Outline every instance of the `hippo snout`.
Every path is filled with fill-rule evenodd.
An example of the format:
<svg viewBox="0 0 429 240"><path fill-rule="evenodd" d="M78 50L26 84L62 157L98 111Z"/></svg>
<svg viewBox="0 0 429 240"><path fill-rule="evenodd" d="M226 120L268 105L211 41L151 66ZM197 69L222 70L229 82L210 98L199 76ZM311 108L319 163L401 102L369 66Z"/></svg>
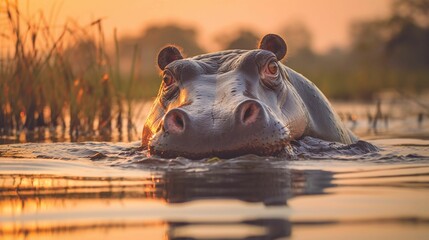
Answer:
<svg viewBox="0 0 429 240"><path fill-rule="evenodd" d="M229 158L245 154L268 155L272 155L278 153L284 149L288 139L288 130L272 119L275 117L270 116L265 106L258 101L249 99L241 102L235 108L227 110L225 109L213 109L201 110L202 114L193 114L184 108L175 108L168 111L164 118L163 125L163 129L151 139L149 146L150 153L166 157L184 156L192 159L214 156Z"/></svg>
<svg viewBox="0 0 429 240"><path fill-rule="evenodd" d="M203 117L201 118L195 118L191 119L186 111L180 108L176 108L169 111L164 118L164 122L163 126L166 133L178 135L184 134L187 130L187 134L198 138L198 133L202 129L197 129L192 125L200 125L202 124L195 121L201 121L205 122L211 120ZM250 127L254 124L258 123L262 125L267 123L262 122L265 116L264 111L262 106L259 102L252 100L247 100L238 105L235 112L233 113L234 123L236 125L231 127L236 128L243 128Z"/></svg>

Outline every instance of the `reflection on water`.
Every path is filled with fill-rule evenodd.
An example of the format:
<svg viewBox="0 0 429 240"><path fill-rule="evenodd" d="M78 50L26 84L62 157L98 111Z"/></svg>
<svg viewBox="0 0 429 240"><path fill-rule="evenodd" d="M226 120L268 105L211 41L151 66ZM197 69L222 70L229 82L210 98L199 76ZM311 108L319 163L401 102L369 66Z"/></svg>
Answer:
<svg viewBox="0 0 429 240"><path fill-rule="evenodd" d="M126 115L121 118L121 124L118 123L119 118L112 119L112 125L111 129L105 128L101 131L94 129L89 131L89 126L81 126L79 131L70 131L70 118L67 114L60 125L55 127L50 125L49 127L43 126L36 126L34 131L30 131L24 128L20 128L13 130L0 124L0 144L24 143L35 142L71 142L94 141L125 142L137 141L141 136L141 130L147 116L147 113L152 105L152 102L148 101L132 102L132 107L134 113L131 117L131 122L127 122L130 118ZM50 116L45 116L45 119L50 119ZM98 124L97 119L93 124Z"/></svg>
<svg viewBox="0 0 429 240"><path fill-rule="evenodd" d="M101 132L95 131L81 134L77 136L73 135L70 135L66 129L52 129L43 127L37 129L34 131L30 131L24 130L11 132L7 134L0 132L0 144L24 143L37 142L71 142L94 141L117 142L130 142L138 140L141 134L135 129L128 131L119 131L116 129L112 129L112 131L106 132Z"/></svg>
<svg viewBox="0 0 429 240"><path fill-rule="evenodd" d="M267 206L275 206L283 212L287 212L287 200L296 196L303 195L324 194L324 188L331 186L332 172L317 170L298 170L249 164L247 169L214 170L207 172L173 170L159 173L146 177L73 177L53 175L28 175L22 174L0 175L1 192L0 197L1 233L7 236L18 236L24 234L34 235L52 233L82 231L102 231L107 229L126 228L145 229L153 226L157 217L147 215L141 217L145 220L127 223L116 222L117 212L104 213L111 217L97 216L98 211L107 207L111 209L122 209L123 217L133 219L132 210L143 214L152 208L159 209L158 213L166 214L158 224L163 226L170 240L188 237L203 239L208 237L241 239L252 236L264 236L266 240L289 236L291 232L291 225L286 215L278 214L272 215L254 203L261 203ZM239 200L253 204L229 209L236 212L212 213L210 207L229 205L228 200ZM187 207L184 211L181 204L195 200L212 200L207 203L202 202L203 207ZM74 210L83 211L83 217L70 216ZM87 217L96 219L99 223L84 223ZM255 214L246 212L255 209ZM75 221L69 222L70 218L76 218ZM52 218L59 218L55 222Z"/></svg>
<svg viewBox="0 0 429 240"><path fill-rule="evenodd" d="M168 203L182 203L194 200L207 199L237 199L241 201L263 203L267 205L286 205L286 200L292 197L304 194L323 194L323 189L331 185L332 173L326 171L316 170L274 169L239 169L237 170L224 171L196 172L170 171L145 178L101 177L73 177L49 175L0 175L1 193L1 200L16 202L16 206L20 206L19 212L25 211L25 205L31 202L41 203L45 201L50 201L49 205L53 205L53 200L70 199L119 199L123 198L130 199L155 199L164 201ZM3 213L5 208L1 208Z"/></svg>
<svg viewBox="0 0 429 240"><path fill-rule="evenodd" d="M19 159L1 160L0 179L0 236L4 239L148 239L251 239L316 238L334 236L347 239L350 233L357 233L369 237L379 236L394 239L409 234L417 239L427 236L429 223L429 209L427 205L429 198L429 168L427 164L402 165L350 164L344 166L344 162L302 161L292 162L251 158L246 160L239 159L220 164L199 163L191 168L171 167L160 170L110 169L82 162L55 160Z"/></svg>
<svg viewBox="0 0 429 240"><path fill-rule="evenodd" d="M164 191L166 194L165 199L171 203L178 203L201 199L236 199L248 202L258 202L267 205L286 205L288 199L292 197L304 194L322 194L324 188L330 186L332 174L328 172L316 170L311 170L305 171L289 169L279 169L262 167L262 169L239 169L211 171L202 173L192 172L184 174L182 171L169 171L164 174L165 187Z"/></svg>

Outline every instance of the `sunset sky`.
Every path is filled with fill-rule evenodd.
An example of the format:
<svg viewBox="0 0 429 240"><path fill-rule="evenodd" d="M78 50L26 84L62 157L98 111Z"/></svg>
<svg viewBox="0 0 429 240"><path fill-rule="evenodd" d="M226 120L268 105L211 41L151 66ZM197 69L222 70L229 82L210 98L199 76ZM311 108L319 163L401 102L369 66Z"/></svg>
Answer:
<svg viewBox="0 0 429 240"><path fill-rule="evenodd" d="M110 32L116 27L120 35L137 35L144 29L153 24L177 23L187 26L193 26L200 32L199 39L204 47L209 51L218 50L213 38L222 33L229 34L241 26L252 29L261 35L271 32L275 33L280 31L283 26L296 22L303 22L313 34L313 46L316 51L321 52L326 51L334 46L347 46L349 33L349 26L354 20L383 17L388 13L390 0L281 0L260 1L248 0L218 0L214 1L202 0L178 0L174 1L164 0L59 0L21 0L20 4L29 6L30 12L40 9L44 9L47 13L56 12L56 24L60 25L69 17L76 19L82 24L89 23L92 19L105 18L105 31Z"/></svg>

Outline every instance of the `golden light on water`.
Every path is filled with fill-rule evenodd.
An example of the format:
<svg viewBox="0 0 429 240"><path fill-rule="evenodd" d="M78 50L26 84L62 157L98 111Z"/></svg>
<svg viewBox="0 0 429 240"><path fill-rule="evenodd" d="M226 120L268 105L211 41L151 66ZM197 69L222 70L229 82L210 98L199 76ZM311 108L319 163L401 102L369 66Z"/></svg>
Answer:
<svg viewBox="0 0 429 240"><path fill-rule="evenodd" d="M2 178L0 182L2 190L2 200L0 200L0 215L5 216L13 216L23 214L30 214L40 212L50 212L60 210L66 210L80 206L88 209L92 209L105 205L112 206L116 204L120 205L121 199L132 198L146 201L154 201L163 205L166 201L162 193L156 185L163 184L159 178L154 176L146 179L140 179L135 181L116 179L109 180L104 178L97 178L89 179L74 177L61 177L46 175L35 176L17 175L18 176L7 178Z"/></svg>
<svg viewBox="0 0 429 240"><path fill-rule="evenodd" d="M107 169L77 162L41 159L13 159L4 163L0 178L0 233L4 239L15 239L24 235L31 239L75 239L80 236L89 236L93 239L143 238L152 239L173 239L181 237L208 238L242 238L267 235L279 230L285 237L303 237L312 238L334 234L342 236L358 232L367 227L370 231L364 233L370 236L378 235L390 239L399 239L409 233L416 239L424 235L426 231L419 219L428 216L427 204L427 191L421 187L426 185L428 167L421 165L370 166L340 167L330 168L331 162L320 162L323 170L273 169L273 173L262 177L256 173L251 172L248 179L255 179L254 183L236 183L232 181L237 175L227 172L222 175L205 176L208 172L195 172L181 171L159 174L147 172L112 170L111 176L101 174ZM263 193L270 188L268 199L281 195L285 202L279 205L266 205L255 199L266 200L253 194ZM250 202L230 198L235 191L244 191L243 195L251 194ZM13 167L25 170L26 174L6 174L9 168ZM66 175L57 171L58 165L70 171ZM42 174L42 168L59 174ZM249 166L239 176L254 170ZM407 220L410 215L417 216L411 223ZM229 182L231 186L219 185L218 182ZM312 187L318 194L307 194ZM211 195L225 190L224 195ZM306 169L306 163L302 163L302 169ZM98 176L92 176L94 168Z"/></svg>

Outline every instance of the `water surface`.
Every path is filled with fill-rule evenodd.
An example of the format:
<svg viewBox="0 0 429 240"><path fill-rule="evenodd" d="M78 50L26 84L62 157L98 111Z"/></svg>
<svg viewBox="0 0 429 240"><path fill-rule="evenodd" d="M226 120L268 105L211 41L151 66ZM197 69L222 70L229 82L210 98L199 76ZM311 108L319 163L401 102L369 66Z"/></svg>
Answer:
<svg viewBox="0 0 429 240"><path fill-rule="evenodd" d="M387 138L369 141L379 148L377 152L364 142L348 147L307 138L293 144L290 156L279 158L248 155L228 160L215 158L194 161L182 158L166 159L151 157L138 149L140 142L124 143L93 142L73 143L35 143L0 145L0 235L2 239L316 239L429 239L429 141L420 139Z"/></svg>

